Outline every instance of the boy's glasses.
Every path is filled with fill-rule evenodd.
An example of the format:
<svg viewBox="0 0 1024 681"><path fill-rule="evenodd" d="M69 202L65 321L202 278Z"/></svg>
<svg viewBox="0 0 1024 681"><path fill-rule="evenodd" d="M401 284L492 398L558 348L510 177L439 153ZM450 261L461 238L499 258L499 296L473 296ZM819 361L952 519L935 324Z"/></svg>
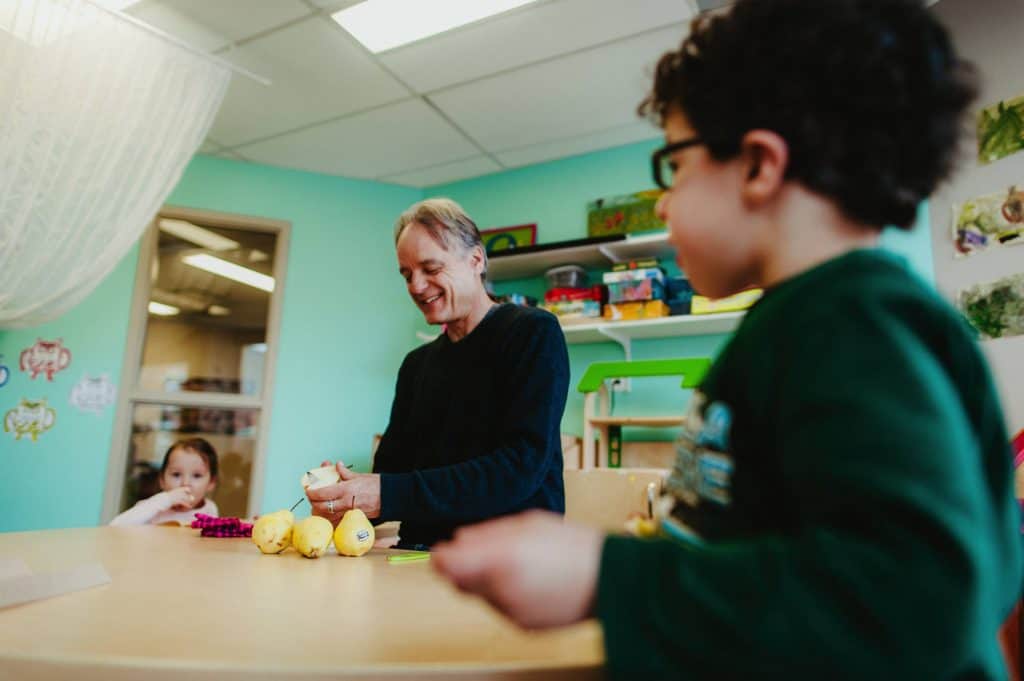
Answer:
<svg viewBox="0 0 1024 681"><path fill-rule="evenodd" d="M704 140L695 137L666 145L654 151L651 158L653 178L657 186L665 190L670 189L676 168L676 164L671 159L671 155L675 152L693 146L704 144Z"/></svg>

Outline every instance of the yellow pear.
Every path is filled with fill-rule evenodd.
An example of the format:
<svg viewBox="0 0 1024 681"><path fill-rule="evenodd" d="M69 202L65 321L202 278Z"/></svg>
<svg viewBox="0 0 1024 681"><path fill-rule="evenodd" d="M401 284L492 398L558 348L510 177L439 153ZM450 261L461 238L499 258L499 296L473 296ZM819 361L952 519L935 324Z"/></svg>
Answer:
<svg viewBox="0 0 1024 681"><path fill-rule="evenodd" d="M373 547L375 536L374 528L362 510L355 508L346 512L338 526L334 531L334 543L339 554L349 556L361 556Z"/></svg>
<svg viewBox="0 0 1024 681"><path fill-rule="evenodd" d="M328 519L318 516L311 516L300 521L294 526L292 540L294 546L300 553L308 558L316 558L324 554L331 543L333 527Z"/></svg>
<svg viewBox="0 0 1024 681"><path fill-rule="evenodd" d="M290 525L294 525L294 514L290 510L286 509L282 509L267 515L272 515L277 516L283 519Z"/></svg>
<svg viewBox="0 0 1024 681"><path fill-rule="evenodd" d="M254 524L252 534L252 539L261 552L268 554L277 554L286 549L291 543L293 523L291 513L287 511L278 511L258 518Z"/></svg>

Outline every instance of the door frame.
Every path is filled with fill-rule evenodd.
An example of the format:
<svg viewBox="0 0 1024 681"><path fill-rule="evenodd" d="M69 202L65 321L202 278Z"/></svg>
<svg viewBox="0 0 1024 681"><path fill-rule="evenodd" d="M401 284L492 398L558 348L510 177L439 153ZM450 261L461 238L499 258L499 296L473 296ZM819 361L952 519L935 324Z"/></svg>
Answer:
<svg viewBox="0 0 1024 681"><path fill-rule="evenodd" d="M280 336L280 323L290 241L291 222L274 219L167 205L158 212L140 240L129 325L112 436L100 522L107 524L120 512L134 409L136 404L153 404L231 409L257 409L259 413L257 440L250 476L247 515L252 518L261 507L265 484L266 456ZM139 390L138 385L148 317L148 304L152 290L151 271L157 254L158 234L157 221L161 218L179 219L216 227L275 233L277 237L275 246L273 275L275 283L268 310L264 378L259 396L221 393L167 393Z"/></svg>

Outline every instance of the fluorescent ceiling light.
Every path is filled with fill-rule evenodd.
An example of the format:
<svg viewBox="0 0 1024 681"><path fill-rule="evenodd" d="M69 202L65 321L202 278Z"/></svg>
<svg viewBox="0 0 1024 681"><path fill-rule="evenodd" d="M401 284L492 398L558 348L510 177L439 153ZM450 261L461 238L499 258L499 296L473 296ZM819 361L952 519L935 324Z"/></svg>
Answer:
<svg viewBox="0 0 1024 681"><path fill-rule="evenodd" d="M162 316L171 316L179 314L179 308L154 301L150 301L148 305L148 311L152 314Z"/></svg>
<svg viewBox="0 0 1024 681"><path fill-rule="evenodd" d="M531 3L536 0L365 0L360 3L334 13L331 17L372 52L377 53L415 41Z"/></svg>
<svg viewBox="0 0 1024 681"><path fill-rule="evenodd" d="M212 316L229 316L231 312L230 308L219 305L214 304L209 306L207 310L208 314Z"/></svg>
<svg viewBox="0 0 1024 681"><path fill-rule="evenodd" d="M194 254L183 257L182 261L186 264L235 281L269 292L273 292L275 283L272 277L207 254Z"/></svg>
<svg viewBox="0 0 1024 681"><path fill-rule="evenodd" d="M162 218L158 221L160 230L194 244L216 251L237 250L240 246L239 242L224 237L212 231L183 220Z"/></svg>

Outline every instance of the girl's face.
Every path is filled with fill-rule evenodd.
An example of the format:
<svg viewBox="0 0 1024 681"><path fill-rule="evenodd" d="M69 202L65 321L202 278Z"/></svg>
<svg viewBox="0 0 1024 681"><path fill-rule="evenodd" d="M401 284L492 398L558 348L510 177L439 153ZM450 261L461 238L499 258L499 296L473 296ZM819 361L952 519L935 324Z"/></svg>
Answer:
<svg viewBox="0 0 1024 681"><path fill-rule="evenodd" d="M160 478L161 490L168 491L181 487L189 487L194 500L194 508L200 507L204 502L206 495L215 489L216 482L211 476L209 468L202 456L191 450L178 447L170 455L167 466Z"/></svg>

